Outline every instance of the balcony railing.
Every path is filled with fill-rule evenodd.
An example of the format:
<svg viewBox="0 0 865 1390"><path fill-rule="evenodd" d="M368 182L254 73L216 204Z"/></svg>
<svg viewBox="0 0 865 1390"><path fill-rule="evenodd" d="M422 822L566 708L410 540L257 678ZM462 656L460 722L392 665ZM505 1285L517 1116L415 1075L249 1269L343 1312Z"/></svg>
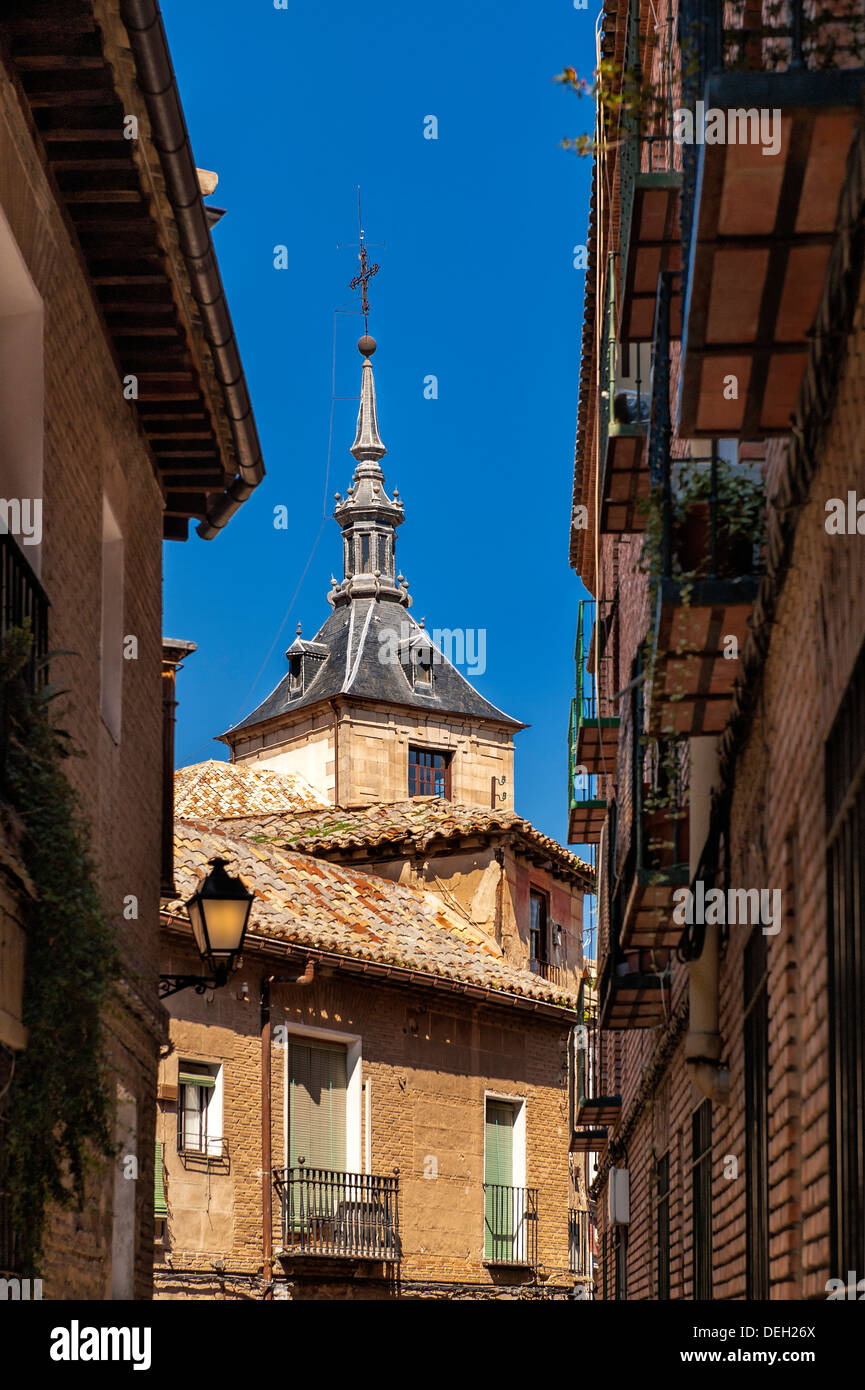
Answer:
<svg viewBox="0 0 865 1390"><path fill-rule="evenodd" d="M655 528L657 592L653 628L652 728L666 734L716 735L725 725L738 668L738 653L746 638L748 620L758 588L764 527L764 499L760 462L744 460L737 440L691 440L689 460L673 460L671 455L670 368L670 306L673 276L665 273L659 279L653 358L652 398L648 450L653 506L660 508L660 526Z"/></svg>
<svg viewBox="0 0 865 1390"><path fill-rule="evenodd" d="M10 630L28 625L32 638L32 645L27 671L29 682L33 688L46 679L40 667L48 651L48 635L47 631L49 600L33 570L12 535L7 532L0 532L0 642Z"/></svg>
<svg viewBox="0 0 865 1390"><path fill-rule="evenodd" d="M568 844L594 844L599 841L606 813L606 800L598 795L598 779L596 774L590 774L579 762L577 751L580 701L576 699L571 700L568 739Z"/></svg>
<svg viewBox="0 0 865 1390"><path fill-rule="evenodd" d="M570 1208L568 1212L569 1260L569 1271L577 1276L585 1278L591 1277L590 1227L588 1211Z"/></svg>
<svg viewBox="0 0 865 1390"><path fill-rule="evenodd" d="M282 1235L284 1254L392 1262L399 1261L398 1174L390 1177L335 1171L300 1166L274 1170L274 1183L282 1205Z"/></svg>
<svg viewBox="0 0 865 1390"><path fill-rule="evenodd" d="M614 770L619 721L614 705L608 693L612 680L611 661L606 649L606 624L601 624L594 634L596 606L595 600L581 600L579 606L575 649L576 679L575 710L572 715L574 729L572 744L575 770L582 769L587 776ZM596 676L589 670L596 650L601 689L598 693Z"/></svg>
<svg viewBox="0 0 865 1390"><path fill-rule="evenodd" d="M621 1114L621 1096L604 1094L603 1035L597 1028L596 1004L588 1002L589 996L594 1001L594 990L590 995L585 980L581 983L578 1006L586 1033L577 1033L576 1072L575 1125L604 1126L617 1125Z"/></svg>
<svg viewBox="0 0 865 1390"><path fill-rule="evenodd" d="M626 70L640 95L636 111L624 113L619 135L618 164L619 192L619 259L622 300L619 332L622 339L631 343L651 339L657 276L662 270L679 268L681 261L680 199L683 168L681 150L673 138L677 65L673 40L673 21L670 15L663 29L659 30L648 61L651 70L648 91L643 81L639 47L639 3L633 0L629 13ZM676 332L681 329L681 302L676 301ZM650 24L646 42L653 31Z"/></svg>
<svg viewBox="0 0 865 1390"><path fill-rule="evenodd" d="M549 961L533 958L529 962L530 971L552 984L563 989L567 988L568 983L566 970L562 966L554 964Z"/></svg>
<svg viewBox="0 0 865 1390"><path fill-rule="evenodd" d="M533 1268L537 1266L538 1189L489 1184L484 1184L485 1206L485 1228L484 1259L487 1264L515 1265Z"/></svg>
<svg viewBox="0 0 865 1390"><path fill-rule="evenodd" d="M646 344L620 341L617 332L617 293L616 256L609 255L607 263L604 313L601 338L598 428L601 477L601 530L605 533L620 534L642 530L645 525L639 505L648 492L649 482L644 456L648 411L649 348Z"/></svg>

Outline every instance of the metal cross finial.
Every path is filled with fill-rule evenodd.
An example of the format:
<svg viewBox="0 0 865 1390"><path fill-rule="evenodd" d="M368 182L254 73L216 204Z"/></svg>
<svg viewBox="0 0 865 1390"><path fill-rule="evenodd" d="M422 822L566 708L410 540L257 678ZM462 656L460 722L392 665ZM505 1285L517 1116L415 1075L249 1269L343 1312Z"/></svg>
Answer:
<svg viewBox="0 0 865 1390"><path fill-rule="evenodd" d="M362 225L360 195L360 191L358 188L358 206L359 240L360 249L358 257L361 263L361 272L350 281L350 288L355 289L362 287L362 310L364 318L364 334L368 333L368 321L369 305L367 291L368 281L379 271L378 263L369 264L365 243L365 234Z"/></svg>

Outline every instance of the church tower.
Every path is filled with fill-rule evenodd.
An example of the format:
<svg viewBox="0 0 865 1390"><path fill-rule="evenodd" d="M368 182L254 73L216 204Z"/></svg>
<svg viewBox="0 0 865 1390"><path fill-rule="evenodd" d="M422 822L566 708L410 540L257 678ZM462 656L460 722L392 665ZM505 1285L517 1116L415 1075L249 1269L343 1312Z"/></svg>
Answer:
<svg viewBox="0 0 865 1390"><path fill-rule="evenodd" d="M345 498L337 492L334 516L343 533L343 579L331 579L330 615L310 642L298 634L287 652L288 672L268 697L245 719L220 737L230 747L232 761L249 762L304 775L323 798L343 807L402 801L411 797L437 795L464 804L513 811L513 736L524 726L486 701L460 673L448 656L410 615L409 585L396 566L396 532L405 515L397 489L389 497L380 463L386 451L379 432L372 358L377 343L366 332L357 345L363 359L357 428L351 451L357 465ZM457 635L448 631L441 634L450 646Z"/></svg>

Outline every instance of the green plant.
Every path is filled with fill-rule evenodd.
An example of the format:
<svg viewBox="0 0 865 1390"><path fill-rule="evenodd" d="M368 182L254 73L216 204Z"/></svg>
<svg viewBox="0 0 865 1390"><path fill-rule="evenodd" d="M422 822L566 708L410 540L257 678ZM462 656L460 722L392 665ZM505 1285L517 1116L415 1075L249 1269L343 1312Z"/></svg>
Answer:
<svg viewBox="0 0 865 1390"><path fill-rule="evenodd" d="M716 462L715 485L715 502L723 532L728 536L745 535L757 543L762 535L765 498L762 483L740 468L735 468L722 459ZM712 476L708 461L688 460L680 465L674 500L674 517L677 524L683 524L695 503L702 502L709 503L712 497Z"/></svg>
<svg viewBox="0 0 865 1390"><path fill-rule="evenodd" d="M73 752L69 735L52 721L53 700L62 692L51 685L33 690L25 675L33 641L27 627L10 630L0 650L0 696L5 718L6 743L2 777L2 796L7 820L17 826L21 856L36 892L26 912L27 951L22 1019L29 1035L26 1049L17 1057L8 1097L8 1147L11 1212L19 1260L26 1275L37 1273L42 1254L48 1202L84 1207L86 1173L100 1158L112 1155L110 1094L105 1080L102 1015L119 968L114 935L102 907L89 846L89 830L77 796L63 772L63 763Z"/></svg>

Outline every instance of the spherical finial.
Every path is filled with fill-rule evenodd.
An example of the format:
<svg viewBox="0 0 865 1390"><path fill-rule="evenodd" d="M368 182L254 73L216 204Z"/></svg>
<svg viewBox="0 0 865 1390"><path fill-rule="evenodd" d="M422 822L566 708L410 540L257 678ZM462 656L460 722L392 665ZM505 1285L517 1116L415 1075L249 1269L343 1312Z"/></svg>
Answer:
<svg viewBox="0 0 865 1390"><path fill-rule="evenodd" d="M301 638L302 632L302 626L301 622L298 622L296 630L296 635Z"/></svg>
<svg viewBox="0 0 865 1390"><path fill-rule="evenodd" d="M365 333L358 341L358 349L361 354L367 358L371 357L375 353L377 345L373 337Z"/></svg>

